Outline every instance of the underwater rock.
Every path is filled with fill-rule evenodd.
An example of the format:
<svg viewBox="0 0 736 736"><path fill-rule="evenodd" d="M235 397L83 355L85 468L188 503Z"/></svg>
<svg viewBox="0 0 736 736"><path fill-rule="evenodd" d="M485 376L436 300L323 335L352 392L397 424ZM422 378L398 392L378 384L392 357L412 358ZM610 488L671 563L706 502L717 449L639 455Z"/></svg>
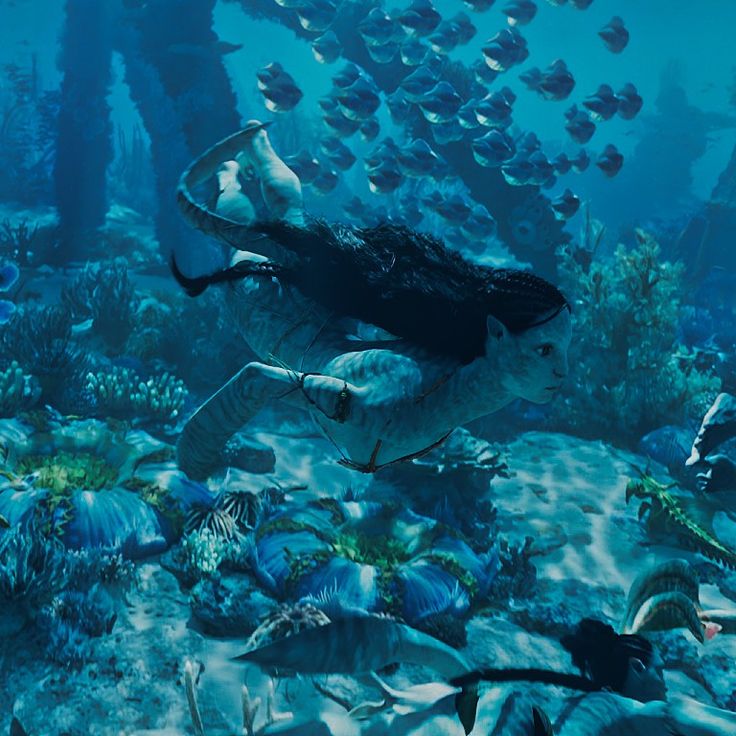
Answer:
<svg viewBox="0 0 736 736"><path fill-rule="evenodd" d="M34 523L42 535L54 537L71 549L104 548L134 559L163 551L180 535L185 511L195 502L205 503L212 498L207 489L187 481L173 465L173 449L142 431L120 432L97 420L58 421L47 418L44 425L35 428L16 420L0 420L0 442L7 448L3 464L4 476L0 485L0 511L12 525Z"/></svg>
<svg viewBox="0 0 736 736"><path fill-rule="evenodd" d="M198 626L206 635L227 637L234 636L242 637L251 635L267 611L276 607L276 601L262 593L250 576L242 574L213 578L206 578L196 584L190 593L190 605Z"/></svg>
<svg viewBox="0 0 736 736"><path fill-rule="evenodd" d="M274 450L267 445L243 434L236 434L226 445L223 455L223 465L235 467L246 472L256 474L265 474L274 472L276 459Z"/></svg>

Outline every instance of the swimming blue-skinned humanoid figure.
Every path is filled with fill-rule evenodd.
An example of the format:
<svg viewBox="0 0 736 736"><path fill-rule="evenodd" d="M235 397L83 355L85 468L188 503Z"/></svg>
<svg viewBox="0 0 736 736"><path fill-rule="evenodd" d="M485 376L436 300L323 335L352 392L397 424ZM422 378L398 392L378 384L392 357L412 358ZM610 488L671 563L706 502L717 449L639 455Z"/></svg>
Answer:
<svg viewBox="0 0 736 736"><path fill-rule="evenodd" d="M207 277L190 279L173 265L178 281L194 296L212 284L221 284L238 329L260 360L246 365L192 416L179 439L178 464L191 478L203 479L217 468L224 443L270 401L277 399L307 409L337 450L340 463L361 472L373 472L392 463L417 457L440 444L455 427L496 411L519 396L535 403L549 403L568 373L567 352L571 337L570 307L562 294L552 284L526 271L473 266L436 239L395 224L360 229L307 218L303 210L300 181L272 149L264 124L252 120L245 129L209 149L183 174L177 198L191 224L233 247L230 268ZM247 165L257 173L269 219L253 221L254 207L239 188L238 171ZM219 194L214 212L195 200L191 190L217 175Z"/></svg>

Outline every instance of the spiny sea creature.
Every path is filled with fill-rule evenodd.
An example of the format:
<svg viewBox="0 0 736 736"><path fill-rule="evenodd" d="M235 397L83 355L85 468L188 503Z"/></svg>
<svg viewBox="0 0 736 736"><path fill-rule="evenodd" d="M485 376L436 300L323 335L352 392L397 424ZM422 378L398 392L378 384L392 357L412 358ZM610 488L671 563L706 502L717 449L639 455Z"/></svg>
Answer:
<svg viewBox="0 0 736 736"><path fill-rule="evenodd" d="M626 504L634 497L642 500L638 515L640 520L649 512L648 526L651 530L659 525L677 532L680 539L686 544L702 555L728 568L736 569L736 552L717 539L714 534L693 520L684 507L684 501L668 491L676 484L662 485L650 476L642 474L641 480L630 480L626 487Z"/></svg>

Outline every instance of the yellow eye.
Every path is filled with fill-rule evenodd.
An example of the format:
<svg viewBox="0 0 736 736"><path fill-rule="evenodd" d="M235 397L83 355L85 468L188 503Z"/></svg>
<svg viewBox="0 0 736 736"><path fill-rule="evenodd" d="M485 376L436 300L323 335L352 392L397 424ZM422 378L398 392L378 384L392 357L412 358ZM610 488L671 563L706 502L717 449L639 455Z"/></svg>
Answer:
<svg viewBox="0 0 736 736"><path fill-rule="evenodd" d="M536 349L539 354L543 357L550 355L553 350L553 345L549 344L545 344L537 348Z"/></svg>

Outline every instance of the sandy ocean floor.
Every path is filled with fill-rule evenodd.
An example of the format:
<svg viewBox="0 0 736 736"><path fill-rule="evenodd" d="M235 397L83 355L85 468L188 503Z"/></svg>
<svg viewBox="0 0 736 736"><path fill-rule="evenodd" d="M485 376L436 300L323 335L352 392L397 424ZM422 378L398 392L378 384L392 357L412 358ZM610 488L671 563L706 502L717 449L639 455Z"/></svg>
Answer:
<svg viewBox="0 0 736 736"><path fill-rule="evenodd" d="M533 601L510 601L508 610L486 612L469 623L466 656L479 665L569 668L569 660L554 636L556 623L588 615L621 618L629 584L644 567L686 553L671 547L650 545L636 517L636 504L625 505L624 488L633 471L628 462L644 467L645 459L613 450L599 442L585 442L562 435L531 432L518 437L506 450L511 477L494 479L489 494L499 511L499 527L510 538L535 537L538 586ZM142 583L110 636L95 640L95 659L79 672L66 673L43 661L42 645L31 627L0 643L0 734L7 734L14 714L30 736L133 736L193 733L182 682L183 664L189 658L202 668L197 694L207 734L240 734L241 686L244 681L254 695L266 696L268 679L259 672L229 659L243 651L243 641L207 638L187 626L190 614L186 592L180 592L176 579L153 560L141 564ZM736 637L721 636L701 647L684 629L658 635L668 656L666 676L670 690L722 706L736 703ZM370 478L336 466L334 453L327 443L315 438L276 436L263 431L256 436L276 448L278 481L310 486L304 493L336 496L348 485L364 489L370 497ZM304 717L317 712L341 713L340 707L317 694L308 679L281 679L276 688L275 708ZM482 697L474 734L486 736L488 719L507 689L490 687ZM347 678L330 677L327 684L353 702L375 698L376 692ZM702 585L700 597L705 607L735 607L714 585ZM430 674L404 667L388 679L399 687L429 679ZM539 698L553 711L561 693L549 687ZM726 576L730 591L736 590L734 573Z"/></svg>

